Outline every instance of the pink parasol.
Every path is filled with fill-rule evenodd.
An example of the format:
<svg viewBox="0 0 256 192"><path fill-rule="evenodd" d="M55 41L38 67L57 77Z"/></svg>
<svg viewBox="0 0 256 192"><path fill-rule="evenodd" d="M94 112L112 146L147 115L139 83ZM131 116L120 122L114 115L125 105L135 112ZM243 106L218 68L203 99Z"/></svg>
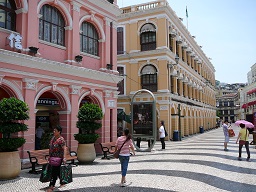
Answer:
<svg viewBox="0 0 256 192"><path fill-rule="evenodd" d="M235 122L235 125L239 126L241 123L246 125L245 126L245 127L250 128L254 128L253 122L252 124L251 122L244 120L239 120Z"/></svg>

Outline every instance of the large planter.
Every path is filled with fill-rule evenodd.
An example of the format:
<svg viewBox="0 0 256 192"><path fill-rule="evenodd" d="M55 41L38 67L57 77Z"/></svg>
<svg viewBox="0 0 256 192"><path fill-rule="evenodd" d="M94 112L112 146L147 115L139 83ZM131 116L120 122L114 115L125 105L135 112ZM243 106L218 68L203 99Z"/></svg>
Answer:
<svg viewBox="0 0 256 192"><path fill-rule="evenodd" d="M91 163L96 159L96 155L94 143L90 143L92 144L78 144L77 154L77 158L79 162L84 163Z"/></svg>
<svg viewBox="0 0 256 192"><path fill-rule="evenodd" d="M21 163L19 153L18 151L13 151L15 152L0 152L0 179L13 179L17 177L20 174L21 170Z"/></svg>

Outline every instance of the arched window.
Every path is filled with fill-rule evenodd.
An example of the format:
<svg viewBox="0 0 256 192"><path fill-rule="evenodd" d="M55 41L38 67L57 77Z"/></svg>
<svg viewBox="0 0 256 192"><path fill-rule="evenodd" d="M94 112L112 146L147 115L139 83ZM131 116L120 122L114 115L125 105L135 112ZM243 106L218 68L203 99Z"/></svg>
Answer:
<svg viewBox="0 0 256 192"><path fill-rule="evenodd" d="M65 23L63 17L58 9L49 5L45 5L41 8L40 13L42 16L39 20L39 39L56 44L64 46L65 44L65 31L64 26L65 28Z"/></svg>
<svg viewBox="0 0 256 192"><path fill-rule="evenodd" d="M141 72L141 85L142 89L146 89L151 91L152 92L157 92L157 71L155 67L151 65L148 65L144 66Z"/></svg>
<svg viewBox="0 0 256 192"><path fill-rule="evenodd" d="M154 25L148 23L144 25L143 25L141 29L140 30L140 39L141 47L141 51L153 50L156 49L156 29Z"/></svg>
<svg viewBox="0 0 256 192"><path fill-rule="evenodd" d="M3 28L14 31L16 30L16 12L15 14L16 6L14 0L0 0L0 27Z"/></svg>
<svg viewBox="0 0 256 192"><path fill-rule="evenodd" d="M87 22L83 22L82 26L81 27L81 31L82 31L80 35L80 50L83 52L93 55L98 56L99 54L99 43L98 45L99 37L96 29L91 23Z"/></svg>

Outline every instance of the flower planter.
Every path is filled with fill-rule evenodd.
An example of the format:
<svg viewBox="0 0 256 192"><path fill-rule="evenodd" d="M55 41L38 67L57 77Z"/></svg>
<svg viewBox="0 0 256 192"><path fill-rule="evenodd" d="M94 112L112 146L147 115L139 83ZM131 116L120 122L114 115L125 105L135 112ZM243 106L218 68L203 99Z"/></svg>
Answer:
<svg viewBox="0 0 256 192"><path fill-rule="evenodd" d="M77 158L79 162L84 163L91 163L96 159L96 155L94 143L90 143L92 144L78 144L77 153Z"/></svg>
<svg viewBox="0 0 256 192"><path fill-rule="evenodd" d="M18 151L13 151L15 152L0 152L0 179L2 180L13 179L17 177L20 174L21 170L21 163L19 153Z"/></svg>

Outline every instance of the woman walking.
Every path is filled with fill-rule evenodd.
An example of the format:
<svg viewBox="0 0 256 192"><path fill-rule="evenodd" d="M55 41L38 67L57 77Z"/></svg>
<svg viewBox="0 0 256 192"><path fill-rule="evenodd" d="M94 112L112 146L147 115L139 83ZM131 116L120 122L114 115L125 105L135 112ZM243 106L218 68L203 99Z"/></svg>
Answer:
<svg viewBox="0 0 256 192"><path fill-rule="evenodd" d="M122 148L121 149L119 156L119 160L121 164L121 175L122 173L121 182L121 186L124 187L125 187L126 179L126 177L128 166L129 161L130 157L130 148L132 151L134 156L135 154L134 147L131 139L131 135L129 133L129 129L125 129L123 132L123 136L118 137L117 142L116 140L115 150Z"/></svg>
<svg viewBox="0 0 256 192"><path fill-rule="evenodd" d="M245 129L245 124L240 123L242 124L240 124L241 130L240 129L239 134L237 138L236 143L237 143L239 139L239 155L238 160L240 161L242 160L241 156L242 152L242 148L244 144L246 149L247 155L247 159L245 160L250 161L250 157L249 144L249 131L248 131L246 127Z"/></svg>
<svg viewBox="0 0 256 192"><path fill-rule="evenodd" d="M54 136L51 140L50 142L49 155L49 164L53 165L52 166L52 173L50 182L49 187L47 191L49 192L53 191L56 183L57 177L60 177L60 172L61 162L66 163L66 159L64 158L64 154L66 154L66 144L64 139L61 135L62 129L60 126L57 126L53 131ZM63 184L61 180L60 182L60 187L64 185L64 182Z"/></svg>

